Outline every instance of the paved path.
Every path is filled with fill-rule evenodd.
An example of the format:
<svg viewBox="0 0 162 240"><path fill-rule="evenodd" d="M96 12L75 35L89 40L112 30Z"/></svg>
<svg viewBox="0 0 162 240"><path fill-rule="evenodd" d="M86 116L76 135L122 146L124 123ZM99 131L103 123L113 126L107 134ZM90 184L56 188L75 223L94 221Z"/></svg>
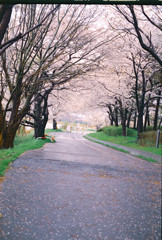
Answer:
<svg viewBox="0 0 162 240"><path fill-rule="evenodd" d="M82 240L160 240L160 165L155 163L149 163L145 161L126 154L89 141L83 138L81 134L71 133L53 133L56 135L56 143L49 143L42 149L28 152L20 157L12 164L12 168L7 172L5 180L0 191L0 212L3 216L0 220L0 239L15 240L73 240L77 239Z"/></svg>

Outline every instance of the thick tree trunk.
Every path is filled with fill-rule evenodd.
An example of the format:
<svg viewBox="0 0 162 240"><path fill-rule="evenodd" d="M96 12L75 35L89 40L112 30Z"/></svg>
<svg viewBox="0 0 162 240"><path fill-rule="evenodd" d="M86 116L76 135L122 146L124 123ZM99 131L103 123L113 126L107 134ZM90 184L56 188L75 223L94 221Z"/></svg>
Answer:
<svg viewBox="0 0 162 240"><path fill-rule="evenodd" d="M13 129L8 129L6 136L5 135L4 140L3 147L1 147L5 149L12 148L13 148L14 144L15 134L16 136L16 130L18 129L15 129L11 128Z"/></svg>
<svg viewBox="0 0 162 240"><path fill-rule="evenodd" d="M39 93L35 100L35 107L34 111L35 115L34 124L34 137L36 138L40 137L44 137L45 135L45 129L48 119L48 115L49 115L47 103L48 99L48 96L41 96Z"/></svg>
<svg viewBox="0 0 162 240"><path fill-rule="evenodd" d="M10 122L9 126L6 125L8 124L5 124L6 126L0 134L0 149L4 149L13 148L14 144L14 141L16 134L17 131L19 126L19 121L17 121L17 123Z"/></svg>
<svg viewBox="0 0 162 240"><path fill-rule="evenodd" d="M143 112L140 112L138 118L138 129L139 133L142 133L143 131Z"/></svg>
<svg viewBox="0 0 162 240"><path fill-rule="evenodd" d="M17 131L21 122L21 121L28 111L28 107L25 106L21 111L19 111L20 101L20 96L17 91L13 97L13 106L9 120L6 120L6 116L1 104L0 105L0 144L0 149L5 148L5 149L12 148L14 145L14 139Z"/></svg>
<svg viewBox="0 0 162 240"><path fill-rule="evenodd" d="M122 136L126 137L126 126L124 122L122 124Z"/></svg>
<svg viewBox="0 0 162 240"><path fill-rule="evenodd" d="M34 128L34 134L35 138L42 137L46 136L45 135L45 129L43 123L42 125L42 120L39 124L39 125L36 125L38 126ZM38 124L38 122L36 123Z"/></svg>

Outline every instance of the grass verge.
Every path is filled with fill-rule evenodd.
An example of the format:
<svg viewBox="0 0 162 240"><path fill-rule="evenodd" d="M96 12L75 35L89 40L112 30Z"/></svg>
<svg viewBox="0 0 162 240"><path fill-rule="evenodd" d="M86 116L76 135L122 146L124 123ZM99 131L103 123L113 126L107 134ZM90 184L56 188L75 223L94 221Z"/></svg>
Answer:
<svg viewBox="0 0 162 240"><path fill-rule="evenodd" d="M103 145L118 151L126 153L131 155L129 152L123 149L115 147L116 146L110 146L112 145L102 143L98 141L93 140L87 137L90 136L90 134L87 135L89 136L84 135L86 136L82 136L85 138L93 142ZM159 162L155 160L150 158L145 157L141 155L132 155L134 156L150 162L158 163ZM102 140L101 138L100 140ZM104 139L103 141L105 141Z"/></svg>
<svg viewBox="0 0 162 240"><path fill-rule="evenodd" d="M50 139L40 139L36 140L31 136L33 136L32 132L30 135L24 136L19 135L15 137L14 146L14 148L0 150L0 176L4 176L5 171L8 167L11 162L12 162L19 156L26 151L29 150L37 149L42 147L45 143L50 142L51 142Z"/></svg>
<svg viewBox="0 0 162 240"><path fill-rule="evenodd" d="M142 159L147 161L152 162L158 163L156 160L142 156L143 155L134 155L134 156Z"/></svg>
<svg viewBox="0 0 162 240"><path fill-rule="evenodd" d="M146 146L140 146L140 145L136 143L136 137L132 137L128 136L129 137L117 136L109 136L106 134L102 132L98 132L94 133L91 133L87 135L89 136L99 140L115 143L120 145L132 148L141 150L155 154L160 155L161 157L162 151L161 149L162 145L159 146L159 148Z"/></svg>
<svg viewBox="0 0 162 240"><path fill-rule="evenodd" d="M51 132L64 132L60 129L55 130L53 129L46 129L45 131L46 133Z"/></svg>

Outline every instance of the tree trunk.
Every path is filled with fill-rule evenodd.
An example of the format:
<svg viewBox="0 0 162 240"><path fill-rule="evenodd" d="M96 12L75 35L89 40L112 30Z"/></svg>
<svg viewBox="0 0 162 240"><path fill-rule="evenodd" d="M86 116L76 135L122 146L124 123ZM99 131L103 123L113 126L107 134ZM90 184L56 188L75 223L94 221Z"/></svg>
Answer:
<svg viewBox="0 0 162 240"><path fill-rule="evenodd" d="M145 118L144 125L144 129L142 130L146 131L147 124L147 122L149 127L149 106L147 103L146 110Z"/></svg>
<svg viewBox="0 0 162 240"><path fill-rule="evenodd" d="M136 111L134 117L134 121L133 128L136 129L137 129L136 122L137 124L137 113Z"/></svg>
<svg viewBox="0 0 162 240"><path fill-rule="evenodd" d="M34 129L34 137L36 138L40 137L44 137L45 135L45 129L41 121L40 120L40 124L36 127Z"/></svg>
<svg viewBox="0 0 162 240"><path fill-rule="evenodd" d="M12 148L13 148L14 144L14 140L17 131L21 122L21 121L28 111L29 106L25 106L21 111L19 111L20 101L20 97L19 92L15 91L16 92L14 96L13 97L13 105L11 113L9 120L6 121L6 116L2 107L1 102L0 105L0 144L0 149L5 148L5 149Z"/></svg>
<svg viewBox="0 0 162 240"><path fill-rule="evenodd" d="M45 135L45 129L48 119L48 115L49 115L47 103L48 99L48 97L47 95L41 96L39 93L35 100L35 105L34 112L35 116L34 123L34 137L36 138L40 137L44 137Z"/></svg>
<svg viewBox="0 0 162 240"><path fill-rule="evenodd" d="M132 109L131 112L129 114L127 121L127 128L131 127L130 126L130 122L132 114Z"/></svg>
<svg viewBox="0 0 162 240"><path fill-rule="evenodd" d="M13 5L11 4L1 4L0 9L0 17L1 15L0 20L0 45L1 45L3 39L8 27L8 23L9 24L12 12Z"/></svg>
<svg viewBox="0 0 162 240"><path fill-rule="evenodd" d="M56 130L57 128L57 123L55 119L53 119L53 129Z"/></svg>
<svg viewBox="0 0 162 240"><path fill-rule="evenodd" d="M122 136L126 137L126 126L124 121L122 124Z"/></svg>
<svg viewBox="0 0 162 240"><path fill-rule="evenodd" d="M158 115L160 103L160 96L157 100L155 112L154 123L153 129L156 130L157 130L158 120ZM159 90L158 95L161 96L161 91L160 92Z"/></svg>
<svg viewBox="0 0 162 240"><path fill-rule="evenodd" d="M1 132L0 135L0 149L4 149L13 148L14 144L14 141L16 133L18 129L20 123L19 122L18 120L17 123L14 123L12 120L7 127L7 123L6 126Z"/></svg>
<svg viewBox="0 0 162 240"><path fill-rule="evenodd" d="M140 136L140 133L144 132L143 131L143 122L144 106L146 105L144 105L146 90L146 84L144 70L142 70L142 81L143 79L142 88L142 95L139 107L138 118L138 140Z"/></svg>
<svg viewBox="0 0 162 240"><path fill-rule="evenodd" d="M128 110L126 108L124 109L121 108L120 111L121 118L122 132L122 136L126 137L126 123ZM121 105L122 107L122 104Z"/></svg>
<svg viewBox="0 0 162 240"><path fill-rule="evenodd" d="M119 126L118 121L118 108L115 108L115 126L118 127Z"/></svg>
<svg viewBox="0 0 162 240"><path fill-rule="evenodd" d="M4 139L4 142L2 148L6 149L11 148L13 148L14 144L14 141L16 133L16 129L8 129L7 133Z"/></svg>
<svg viewBox="0 0 162 240"><path fill-rule="evenodd" d="M113 121L114 123L112 115L110 111L107 111L108 115L109 115L110 125L113 126Z"/></svg>
<svg viewBox="0 0 162 240"><path fill-rule="evenodd" d="M141 134L143 131L143 112L139 112L138 121L138 130Z"/></svg>
<svg viewBox="0 0 162 240"><path fill-rule="evenodd" d="M113 119L111 117L110 121L110 125L113 126Z"/></svg>
<svg viewBox="0 0 162 240"><path fill-rule="evenodd" d="M143 131L143 112L142 109L139 113L138 117L137 128L137 143L140 138L140 133L144 132Z"/></svg>

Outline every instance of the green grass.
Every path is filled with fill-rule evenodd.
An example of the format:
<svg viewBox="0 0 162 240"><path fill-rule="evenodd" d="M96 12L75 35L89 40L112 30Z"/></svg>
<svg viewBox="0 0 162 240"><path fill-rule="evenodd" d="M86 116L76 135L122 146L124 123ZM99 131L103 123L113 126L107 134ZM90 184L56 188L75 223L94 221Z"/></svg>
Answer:
<svg viewBox="0 0 162 240"><path fill-rule="evenodd" d="M87 135L89 136L99 140L115 143L120 145L124 146L141 150L148 152L150 152L161 156L162 153L161 149L162 145L159 146L159 148L146 146L140 146L140 145L136 143L136 137L132 137L128 136L129 137L117 136L109 136L106 134L102 132L99 132L95 133L91 133Z"/></svg>
<svg viewBox="0 0 162 240"><path fill-rule="evenodd" d="M147 161L152 162L158 163L156 160L142 156L143 155L134 155L134 156L142 159Z"/></svg>
<svg viewBox="0 0 162 240"><path fill-rule="evenodd" d="M50 139L46 139L42 140L40 139L36 140L32 137L33 135L31 132L30 134L26 136L22 136L20 135L16 136L14 143L14 148L6 149L4 149L0 150L0 176L3 176L10 163L12 162L19 156L26 151L29 150L37 149L42 147L45 143L50 142L51 142Z"/></svg>
<svg viewBox="0 0 162 240"><path fill-rule="evenodd" d="M45 131L46 133L51 132L62 132L62 130L60 129L55 130L53 129L46 129Z"/></svg>

